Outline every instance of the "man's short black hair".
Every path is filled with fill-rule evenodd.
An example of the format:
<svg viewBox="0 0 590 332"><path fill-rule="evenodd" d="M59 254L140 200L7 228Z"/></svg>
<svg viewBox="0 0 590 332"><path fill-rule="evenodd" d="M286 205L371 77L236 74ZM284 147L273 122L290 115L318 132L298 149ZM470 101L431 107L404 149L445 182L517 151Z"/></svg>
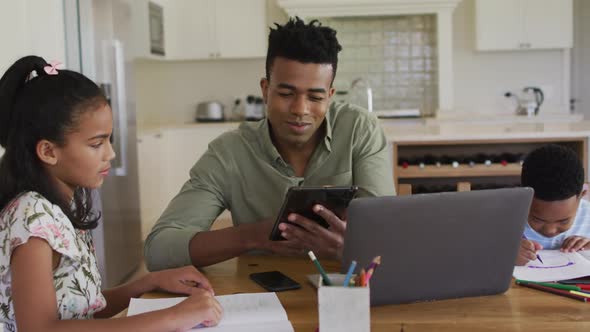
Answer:
<svg viewBox="0 0 590 332"><path fill-rule="evenodd" d="M535 197L544 201L555 201L567 199L580 194L583 188L584 180L584 168L581 161L573 150L564 146L554 144L550 144L541 147L533 151L525 158L522 169L521 182L522 186L532 187L535 192Z"/></svg>
<svg viewBox="0 0 590 332"><path fill-rule="evenodd" d="M342 48L336 37L336 32L334 29L324 26L317 20L313 20L307 24L298 17L290 18L286 24L282 25L275 23L276 28L270 28L270 32L268 40L268 48L266 60L266 79L270 81L271 67L276 57L282 57L303 63L326 64L331 64L333 73L332 82L335 78L338 60L338 53Z"/></svg>

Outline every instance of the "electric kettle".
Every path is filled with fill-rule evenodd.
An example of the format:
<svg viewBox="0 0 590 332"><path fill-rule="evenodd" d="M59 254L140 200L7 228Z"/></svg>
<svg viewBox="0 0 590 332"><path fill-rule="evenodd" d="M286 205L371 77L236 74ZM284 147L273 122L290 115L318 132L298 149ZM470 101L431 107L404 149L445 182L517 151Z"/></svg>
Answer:
<svg viewBox="0 0 590 332"><path fill-rule="evenodd" d="M504 96L508 98L513 97L516 101L516 115L525 115L530 116L537 115L544 100L544 96L543 92L540 88L536 87L526 87L522 90L523 94L519 96L511 92L506 92Z"/></svg>
<svg viewBox="0 0 590 332"><path fill-rule="evenodd" d="M534 109L534 114L536 115L539 113L540 107L544 100L544 96L543 92L540 88L536 87L525 87L522 91L526 93L531 91L534 96L534 101L531 100L527 101L527 105L529 105L529 107L533 107L532 102L536 103L535 104Z"/></svg>

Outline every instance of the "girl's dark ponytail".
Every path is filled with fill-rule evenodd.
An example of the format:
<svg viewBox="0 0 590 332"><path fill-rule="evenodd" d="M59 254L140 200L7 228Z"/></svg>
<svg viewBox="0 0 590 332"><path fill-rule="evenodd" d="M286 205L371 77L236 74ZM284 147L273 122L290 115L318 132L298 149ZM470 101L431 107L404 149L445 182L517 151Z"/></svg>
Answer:
<svg viewBox="0 0 590 332"><path fill-rule="evenodd" d="M0 145L6 147L10 128L14 113L14 106L17 96L34 71L39 75L44 75L45 73L43 69L47 64L43 58L36 56L26 56L16 61L5 73L0 80Z"/></svg>

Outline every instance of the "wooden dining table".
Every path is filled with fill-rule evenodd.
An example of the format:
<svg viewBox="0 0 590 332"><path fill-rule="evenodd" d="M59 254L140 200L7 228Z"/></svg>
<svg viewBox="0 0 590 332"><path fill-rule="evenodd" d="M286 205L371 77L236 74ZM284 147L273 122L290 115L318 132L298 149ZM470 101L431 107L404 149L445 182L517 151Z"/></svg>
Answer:
<svg viewBox="0 0 590 332"><path fill-rule="evenodd" d="M513 284L505 294L408 304L379 306L371 308L371 331L379 332L402 331L529 331L590 331L590 304L559 296L538 291ZM308 259L271 256L249 256L239 257L201 269L203 273L208 277L218 295L261 292L266 291L248 278L251 273L278 270L300 283L301 289L281 292L277 294L296 332L313 332L318 326L317 290L308 282L306 276L310 274L317 274L315 267ZM339 262L322 260L322 264L328 272L340 272ZM157 298L173 296L169 294L157 293L147 293L142 298Z"/></svg>

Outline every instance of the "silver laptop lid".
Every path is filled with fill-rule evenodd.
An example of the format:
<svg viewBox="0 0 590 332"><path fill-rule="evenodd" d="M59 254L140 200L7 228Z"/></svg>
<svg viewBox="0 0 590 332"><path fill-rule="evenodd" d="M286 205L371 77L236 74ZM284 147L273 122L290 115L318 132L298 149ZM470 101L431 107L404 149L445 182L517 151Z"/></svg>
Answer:
<svg viewBox="0 0 590 332"><path fill-rule="evenodd" d="M372 305L417 302L452 298L498 294L506 291L509 286L521 238L533 195L532 188L511 188L503 189L371 198L361 198L353 200L348 209L348 219L343 258L343 270L347 269L352 260L357 260L360 266L367 266L375 256L382 255L382 263L370 281Z"/></svg>

